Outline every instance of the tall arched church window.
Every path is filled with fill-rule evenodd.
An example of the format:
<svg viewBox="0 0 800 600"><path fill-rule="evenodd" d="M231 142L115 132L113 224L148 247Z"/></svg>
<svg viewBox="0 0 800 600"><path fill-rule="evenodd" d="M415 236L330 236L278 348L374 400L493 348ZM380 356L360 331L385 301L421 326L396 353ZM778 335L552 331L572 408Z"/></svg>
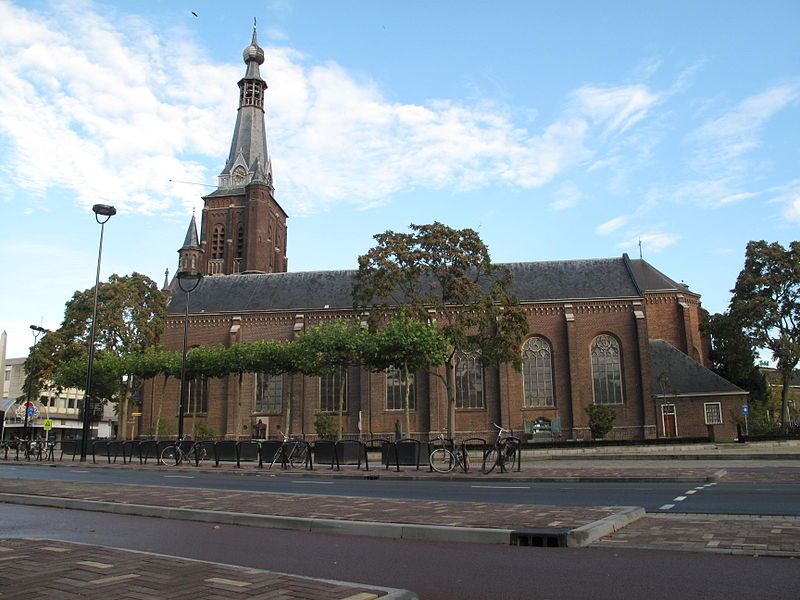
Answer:
<svg viewBox="0 0 800 600"><path fill-rule="evenodd" d="M522 353L523 396L523 407L529 408L534 407L550 407L554 406L551 348L547 340L541 337L532 337L525 342Z"/></svg>
<svg viewBox="0 0 800 600"><path fill-rule="evenodd" d="M596 337L591 343L591 358L593 382L593 399L595 404L623 404L623 398L621 368L621 355L619 342L610 335L604 334Z"/></svg>
<svg viewBox="0 0 800 600"><path fill-rule="evenodd" d="M414 374L410 373L407 381L403 370L398 368L390 368L386 370L386 395L387 397L386 410L405 410L405 404L406 393L407 389L409 393L409 410L415 410L415 397Z"/></svg>
<svg viewBox="0 0 800 600"><path fill-rule="evenodd" d="M480 357L480 353L461 353L457 359L455 369L456 399L456 407L461 409L484 408L483 368Z"/></svg>
<svg viewBox="0 0 800 600"><path fill-rule="evenodd" d="M225 231L223 225L217 225L213 228L211 243L211 258L215 260L224 258L224 243Z"/></svg>
<svg viewBox="0 0 800 600"><path fill-rule="evenodd" d="M187 413L208 413L208 378L199 376L189 381L188 400Z"/></svg>
<svg viewBox="0 0 800 600"><path fill-rule="evenodd" d="M339 399L340 387L342 380L342 374L338 372L337 373L327 374L320 376L320 398L319 411L329 413L337 413L339 409ZM346 379L345 382L343 412L348 412L347 391Z"/></svg>
<svg viewBox="0 0 800 600"><path fill-rule="evenodd" d="M259 372L256 376L256 388L255 411L259 413L282 413L283 377L281 374L273 375L267 373Z"/></svg>

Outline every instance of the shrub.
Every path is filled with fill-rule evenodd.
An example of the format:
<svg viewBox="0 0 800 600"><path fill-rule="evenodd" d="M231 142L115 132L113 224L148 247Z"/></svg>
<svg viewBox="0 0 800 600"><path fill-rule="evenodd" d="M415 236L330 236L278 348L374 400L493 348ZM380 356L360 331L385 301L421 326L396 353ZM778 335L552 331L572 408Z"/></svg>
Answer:
<svg viewBox="0 0 800 600"><path fill-rule="evenodd" d="M616 412L613 407L606 405L591 404L584 408L589 417L589 425L593 439L601 439L612 430L616 416Z"/></svg>
<svg viewBox="0 0 800 600"><path fill-rule="evenodd" d="M195 440L207 440L215 438L215 433L212 427L205 420L195 421L192 431L192 438Z"/></svg>
<svg viewBox="0 0 800 600"><path fill-rule="evenodd" d="M159 419L153 423L149 434L156 439L173 437L176 433L175 423L171 420Z"/></svg>
<svg viewBox="0 0 800 600"><path fill-rule="evenodd" d="M338 432L338 428L335 424L331 415L324 413L318 413L314 422L314 426L317 434L320 439L331 440L335 440Z"/></svg>

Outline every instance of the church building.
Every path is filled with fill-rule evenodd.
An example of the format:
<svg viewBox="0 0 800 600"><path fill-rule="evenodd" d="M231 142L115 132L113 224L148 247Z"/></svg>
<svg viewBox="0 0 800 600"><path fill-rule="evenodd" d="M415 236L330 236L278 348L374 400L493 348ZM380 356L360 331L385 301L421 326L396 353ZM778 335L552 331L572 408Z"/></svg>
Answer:
<svg viewBox="0 0 800 600"><path fill-rule="evenodd" d="M505 264L513 276L512 289L526 312L529 330L521 349L522 371L506 364L496 368L484 367L478 355L458 357L455 437L493 436L493 422L520 434L533 431L535 422L549 422L556 439L590 439L586 406L593 403L611 405L618 415L609 439L684 437L734 438L740 405L747 402L747 393L709 370L707 341L700 329L702 314L699 295L645 261L623 256L610 258ZM265 60L254 30L251 44L243 51L246 73L239 83L239 105L230 151L215 191L205 197L199 231L193 215L179 254L179 270L200 272L204 276L194 291L185 294L174 279L164 286L170 295L167 324L160 343L173 350L182 348L184 316L189 301L188 347L269 339L290 340L300 332L325 321L354 316L352 293L355 271L287 272L287 215L275 198L272 167L267 147L264 111L267 87L258 70ZM190 381L185 423L205 421L218 436L235 439L278 435L280 430L312 440L317 436L313 424L317 412L337 412L339 376L310 377L295 373L277 375L245 373L240 386L239 377ZM345 433L347 437L393 437L398 423L404 423L404 385L398 371L375 373L355 366L346 373ZM422 371L412 377L411 428L405 435L425 440L447 425L447 395L440 378ZM158 420L178 419L179 381L159 378L146 384L142 404L141 431L150 431Z"/></svg>

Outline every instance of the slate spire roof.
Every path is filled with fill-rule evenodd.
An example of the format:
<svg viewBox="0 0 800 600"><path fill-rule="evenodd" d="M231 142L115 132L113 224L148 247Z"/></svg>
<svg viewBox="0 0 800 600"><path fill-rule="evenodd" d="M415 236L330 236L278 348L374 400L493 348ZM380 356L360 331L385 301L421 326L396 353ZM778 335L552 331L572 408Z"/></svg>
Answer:
<svg viewBox="0 0 800 600"><path fill-rule="evenodd" d="M195 215L193 213L183 244L180 250L198 250L201 248L198 236Z"/></svg>
<svg viewBox="0 0 800 600"><path fill-rule="evenodd" d="M272 186L272 176L271 161L267 149L264 110L264 103L267 84L261 77L259 68L265 59L264 51L258 44L255 22L251 42L243 51L243 60L247 66L244 77L237 83L240 89L240 102L228 159L218 179L218 190L210 195L236 193L254 180Z"/></svg>

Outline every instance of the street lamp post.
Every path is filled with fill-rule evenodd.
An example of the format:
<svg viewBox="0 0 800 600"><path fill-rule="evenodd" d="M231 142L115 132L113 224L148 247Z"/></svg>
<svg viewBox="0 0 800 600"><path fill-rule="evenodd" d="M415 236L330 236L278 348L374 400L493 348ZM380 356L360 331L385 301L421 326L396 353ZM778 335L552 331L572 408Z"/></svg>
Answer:
<svg viewBox="0 0 800 600"><path fill-rule="evenodd" d="M183 439L183 434L184 416L187 404L186 365L188 334L189 310L189 301L190 293L196 289L202 278L202 273L194 271L179 271L176 275L180 289L186 294L182 351L178 425L178 440ZM186 281L186 287L183 286Z"/></svg>
<svg viewBox="0 0 800 600"><path fill-rule="evenodd" d="M103 243L104 225L109 219L117 213L116 208L110 205L96 204L92 208L97 222L101 225L101 229L96 274L92 319L90 330L90 339L87 374L83 407L83 414L81 448L81 454L80 461L85 463L86 459L91 420L92 377L95 341L95 335L100 269Z"/></svg>
<svg viewBox="0 0 800 600"><path fill-rule="evenodd" d="M29 413L28 409L32 406L31 394L33 385L32 379L29 379L28 387L26 397L24 416L24 425L23 436L25 440L29 440ZM31 354L32 357L35 352L39 335L49 332L49 330L40 326L34 325L30 325L34 338L34 342Z"/></svg>

